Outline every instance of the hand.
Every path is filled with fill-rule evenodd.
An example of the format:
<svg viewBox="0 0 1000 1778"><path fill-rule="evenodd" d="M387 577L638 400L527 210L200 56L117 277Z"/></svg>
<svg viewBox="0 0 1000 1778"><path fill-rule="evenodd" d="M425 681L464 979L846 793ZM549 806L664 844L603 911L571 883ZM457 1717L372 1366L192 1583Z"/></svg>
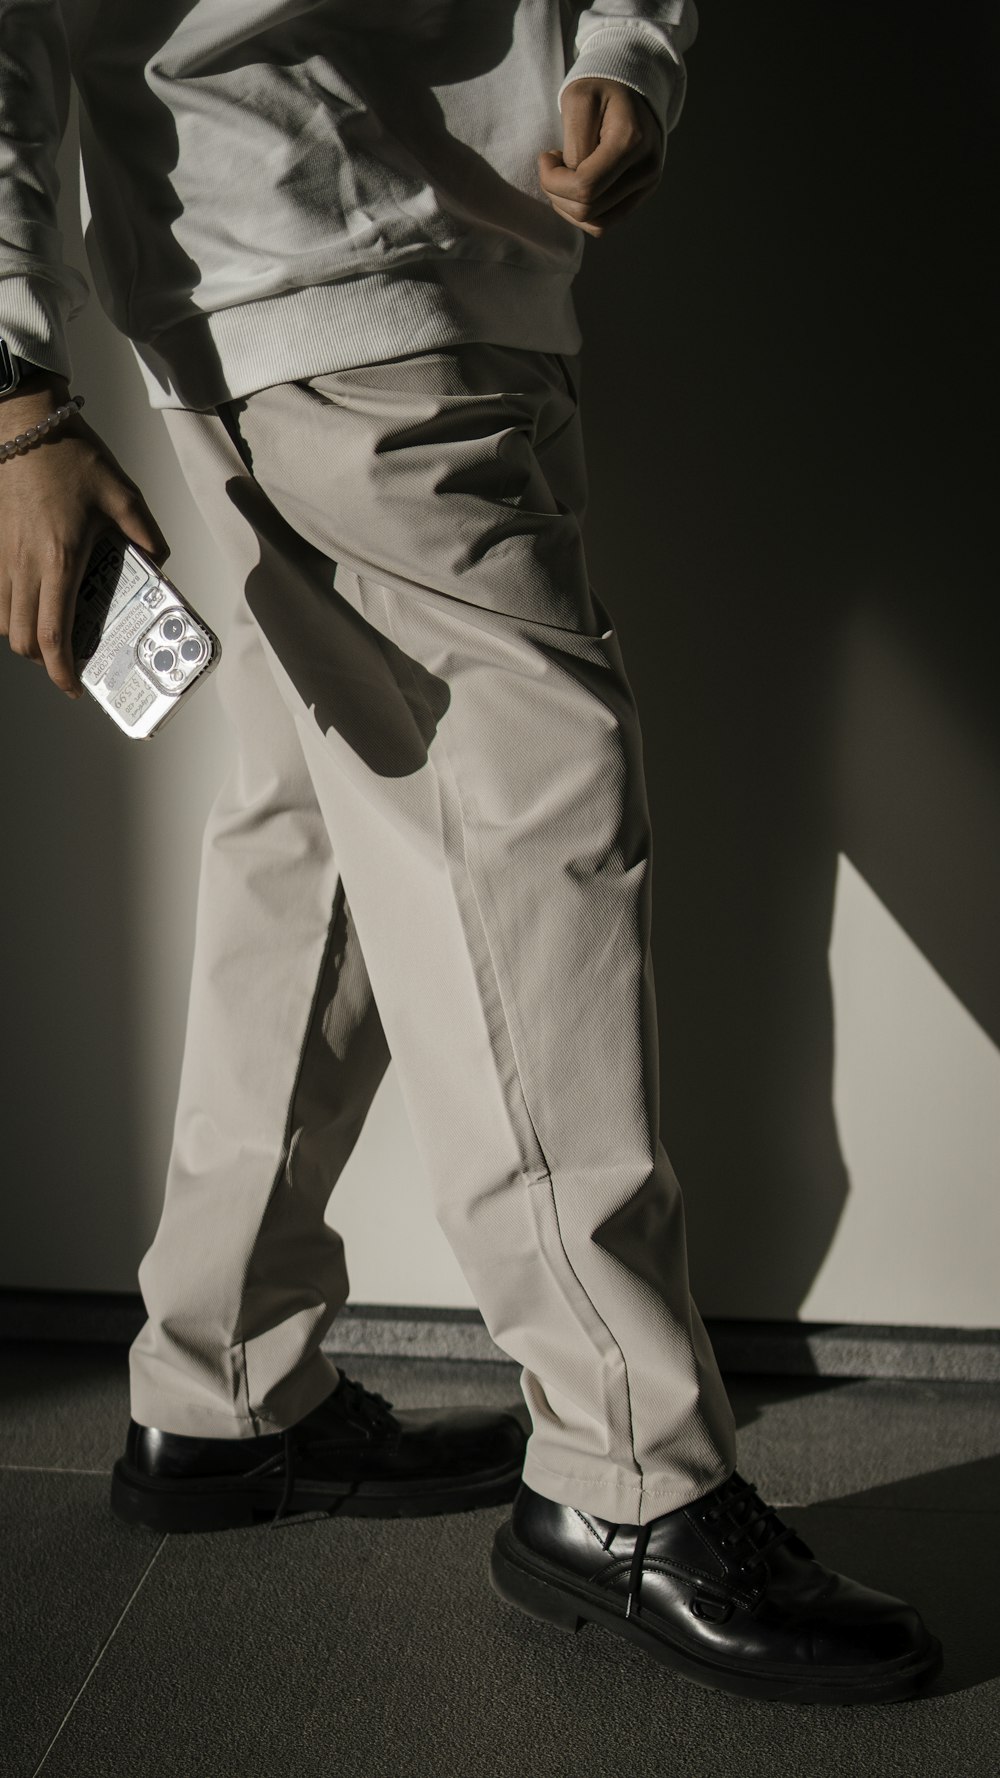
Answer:
<svg viewBox="0 0 1000 1778"><path fill-rule="evenodd" d="M564 92L561 104L564 139L562 151L544 151L539 157L540 182L557 213L589 235L598 238L652 193L660 182L663 134L651 106L637 91L611 79L589 77L571 82Z"/></svg>
<svg viewBox="0 0 1000 1778"><path fill-rule="evenodd" d="M160 565L170 551L137 486L127 477L101 438L76 413L23 454L0 462L0 637L7 636L12 652L44 666L54 684L73 699L84 694L72 659L71 638L78 589L97 535L110 521ZM66 383L47 375L28 378L13 395L0 399L0 429L4 440L26 430L69 399Z"/></svg>

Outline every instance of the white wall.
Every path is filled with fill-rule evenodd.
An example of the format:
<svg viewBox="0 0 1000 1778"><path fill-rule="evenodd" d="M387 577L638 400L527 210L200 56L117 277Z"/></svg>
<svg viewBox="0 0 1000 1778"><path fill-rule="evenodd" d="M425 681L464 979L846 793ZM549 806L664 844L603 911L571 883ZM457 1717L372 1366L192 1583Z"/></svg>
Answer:
<svg viewBox="0 0 1000 1778"><path fill-rule="evenodd" d="M825 522L792 494L800 450L782 456L787 408L773 413L767 458L765 381L740 352L739 322L703 307L727 271L722 231L733 163L719 167L718 113L736 90L739 42L700 115L693 101L670 157L674 188L589 258L580 293L585 332L584 404L593 489L587 536L593 578L618 623L643 716L656 848L656 958L661 1014L664 1134L686 1190L695 1292L705 1314L969 1326L998 1325L1000 1074L993 1001L978 1003L979 926L996 858L983 836L997 811L997 761L954 677L894 619L868 570L872 532L855 539L857 562L830 569ZM148 746L130 745L87 700L73 706L6 649L0 651L0 731L4 768L2 1151L0 1286L130 1291L159 1212L181 1054L201 827L230 748L211 688ZM390 1069L329 1214L346 1237L354 1301L470 1305L469 1290L437 1226ZM130 352L92 302L71 330L77 380L91 420L141 485L172 545L171 574L222 633L234 590L178 474L160 418L150 412ZM626 283L635 311L626 339L607 320ZM66 228L74 236L73 143L67 144ZM788 497L770 507L777 460ZM671 339L663 339L662 298L670 286ZM700 223L697 178L717 227Z"/></svg>

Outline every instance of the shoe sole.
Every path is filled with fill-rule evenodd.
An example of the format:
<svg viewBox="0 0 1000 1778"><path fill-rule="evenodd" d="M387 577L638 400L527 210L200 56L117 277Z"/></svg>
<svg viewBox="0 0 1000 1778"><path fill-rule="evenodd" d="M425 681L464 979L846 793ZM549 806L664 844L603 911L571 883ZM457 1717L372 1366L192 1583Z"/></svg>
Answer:
<svg viewBox="0 0 1000 1778"><path fill-rule="evenodd" d="M243 1477L156 1481L131 1468L122 1458L113 1466L110 1499L112 1514L126 1523L165 1533L205 1532L248 1527L273 1520L283 1491L281 1481L248 1486ZM305 1477L298 1483L279 1523L310 1515L400 1518L468 1511L512 1501L521 1480L521 1462L515 1466L457 1478L318 1483Z"/></svg>
<svg viewBox="0 0 1000 1778"><path fill-rule="evenodd" d="M674 1644L663 1631L624 1617L624 1607L595 1596L584 1582L573 1582L517 1541L508 1522L498 1530L491 1553L490 1578L494 1590L506 1603L543 1622L572 1634L591 1621L634 1643L658 1662L700 1685L746 1697L785 1702L845 1704L887 1702L909 1697L927 1685L943 1667L943 1649L937 1638L929 1636L925 1647L905 1661L875 1670L854 1670L848 1679L842 1670L811 1668L808 1675L794 1675L756 1663L752 1669L714 1663Z"/></svg>

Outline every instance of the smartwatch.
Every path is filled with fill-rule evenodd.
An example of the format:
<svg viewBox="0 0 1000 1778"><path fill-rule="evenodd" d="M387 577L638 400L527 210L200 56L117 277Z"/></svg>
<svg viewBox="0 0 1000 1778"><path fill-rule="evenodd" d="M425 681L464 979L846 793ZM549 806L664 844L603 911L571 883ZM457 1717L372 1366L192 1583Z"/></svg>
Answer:
<svg viewBox="0 0 1000 1778"><path fill-rule="evenodd" d="M17 388L23 377L30 376L42 368L11 353L5 340L0 335L0 396L11 393Z"/></svg>

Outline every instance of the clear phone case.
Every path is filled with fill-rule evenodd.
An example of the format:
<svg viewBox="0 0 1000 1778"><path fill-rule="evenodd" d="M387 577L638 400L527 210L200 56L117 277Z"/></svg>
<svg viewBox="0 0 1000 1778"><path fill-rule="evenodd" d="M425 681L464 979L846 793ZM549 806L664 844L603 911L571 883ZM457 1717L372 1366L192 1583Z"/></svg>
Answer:
<svg viewBox="0 0 1000 1778"><path fill-rule="evenodd" d="M187 694L204 682L221 658L221 646L217 637L176 588L137 547L116 531L102 533L94 548L78 594L72 639L74 660L82 684L123 732L134 739L151 737L175 714Z"/></svg>

